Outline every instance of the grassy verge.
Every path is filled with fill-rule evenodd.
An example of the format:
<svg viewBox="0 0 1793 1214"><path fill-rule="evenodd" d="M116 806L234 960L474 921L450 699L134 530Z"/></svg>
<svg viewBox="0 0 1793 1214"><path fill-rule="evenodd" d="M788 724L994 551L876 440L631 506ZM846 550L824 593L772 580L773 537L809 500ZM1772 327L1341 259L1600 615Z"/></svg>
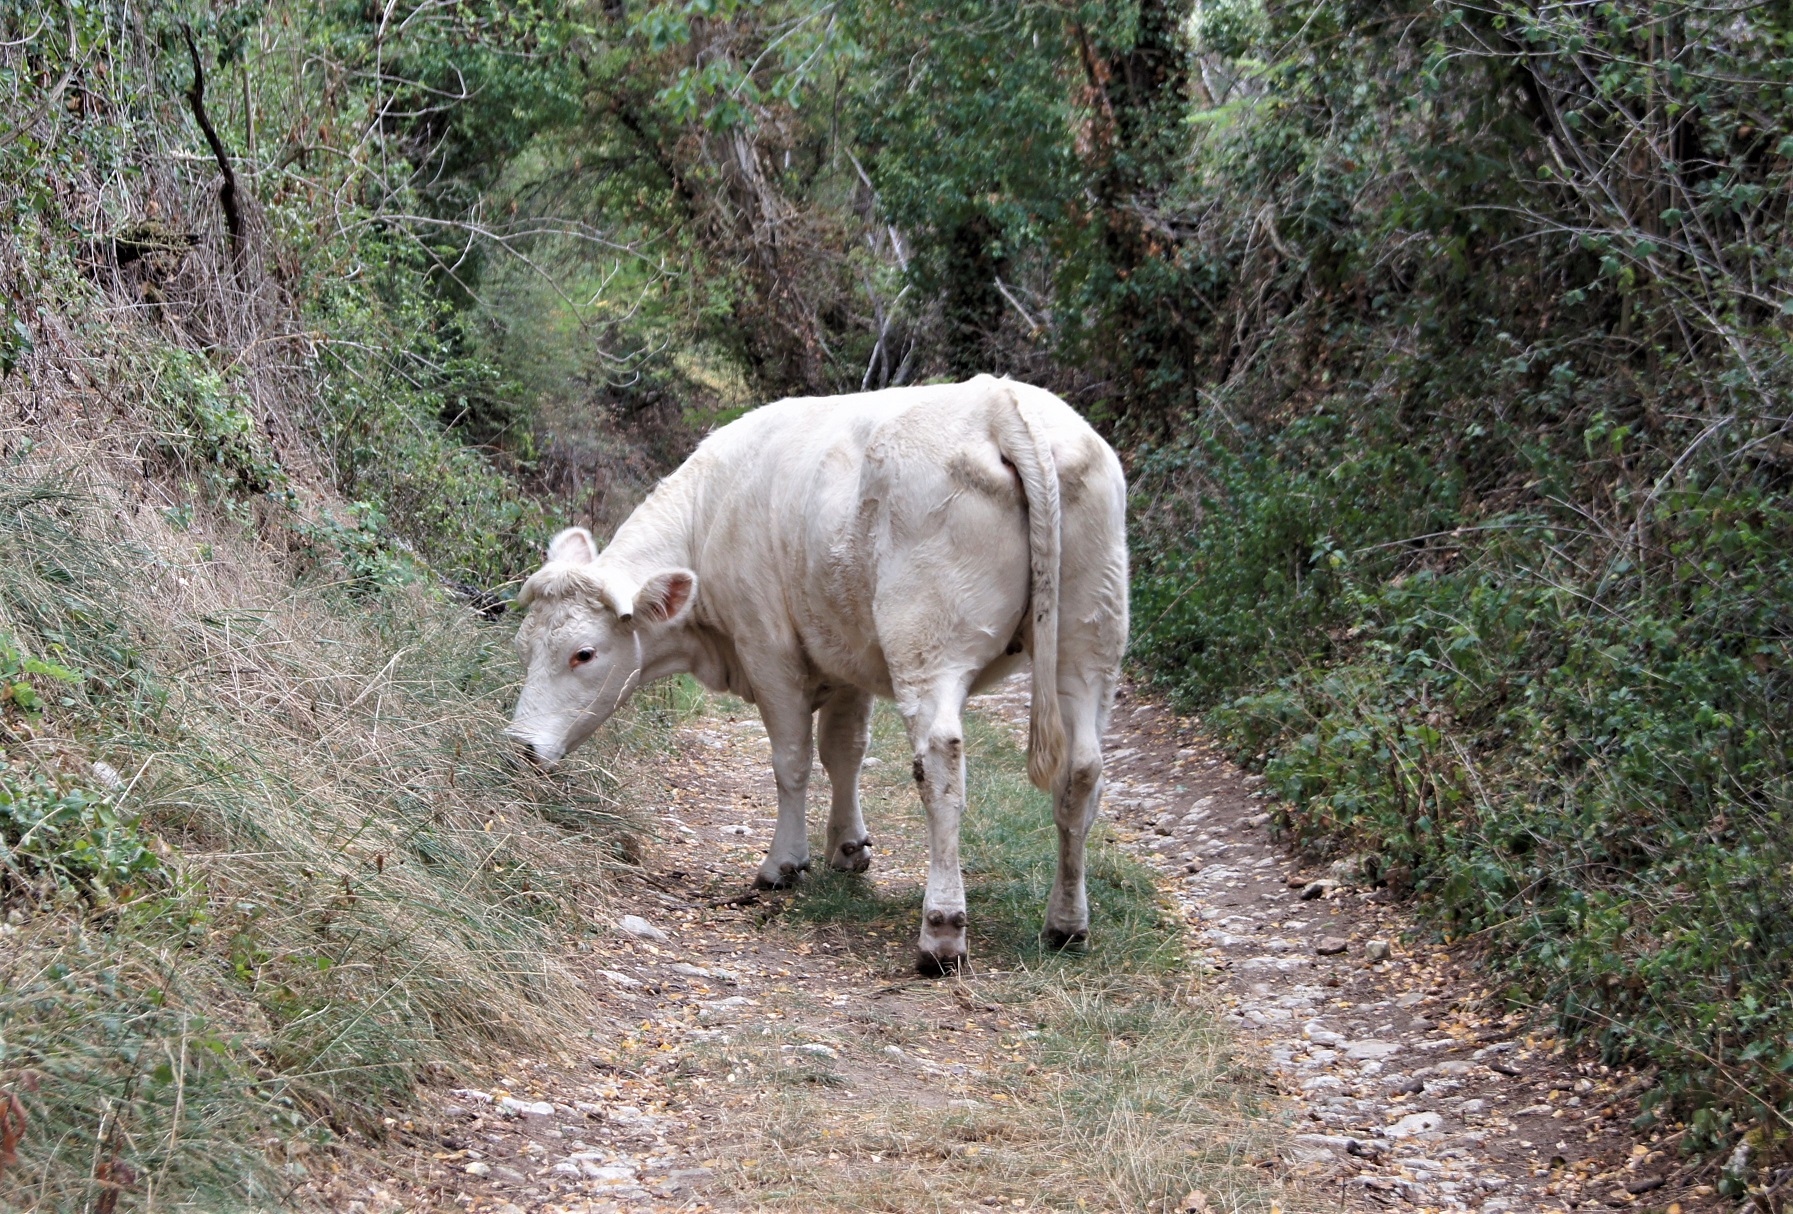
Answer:
<svg viewBox="0 0 1793 1214"><path fill-rule="evenodd" d="M385 587L319 567L301 584L227 511L157 507L118 482L69 472L102 463L101 459L59 461L0 469L0 651L11 668L0 701L0 902L0 1100L17 1096L23 1134L0 1176L0 1205L41 1209L256 1208L319 1197L336 1149L380 1140L419 1082L451 1078L459 1060L512 1047L552 1052L585 998L560 961L565 937L596 913L630 820L619 788L651 719L604 744L552 785L516 770L500 734L514 664L509 631L413 585Z"/></svg>
<svg viewBox="0 0 1793 1214"><path fill-rule="evenodd" d="M1216 1210L1270 1210L1285 1198L1271 1169L1275 1146L1264 1118L1270 1099L1249 1069L1236 1066L1211 993L1187 972L1182 922L1158 897L1151 873L1097 828L1090 855L1093 947L1086 953L1045 951L1037 938L1056 853L1049 800L1027 785L1024 756L1005 728L974 716L967 723L971 810L963 834L975 971L961 980L915 988L998 1026L963 1079L963 1098L864 1084L849 1105L834 1096L848 1081L823 1056L792 1054L795 1028L779 1020L719 1048L712 1068L775 1078L771 1096L734 1150L742 1187L758 1208L917 1211L997 1204L1068 1210L1173 1210L1194 1189ZM920 882L875 883L825 870L806 881L773 930L808 938L823 934L875 963L900 967L909 955L920 905ZM925 853L921 813L909 780L906 744L894 712L880 708L873 749L883 763L864 778L867 822L880 845L880 861L917 867ZM974 1041L969 1022L962 1037L870 1005L848 1014L860 1031L839 1049L874 1051L891 1045L924 1059L948 1042Z"/></svg>

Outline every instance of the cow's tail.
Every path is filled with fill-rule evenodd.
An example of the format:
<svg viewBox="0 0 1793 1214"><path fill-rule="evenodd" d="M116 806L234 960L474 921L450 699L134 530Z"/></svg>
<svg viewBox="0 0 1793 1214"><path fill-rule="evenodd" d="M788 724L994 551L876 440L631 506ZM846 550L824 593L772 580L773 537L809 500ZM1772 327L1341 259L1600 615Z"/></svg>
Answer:
<svg viewBox="0 0 1793 1214"><path fill-rule="evenodd" d="M1052 791L1065 761L1067 743L1057 692L1062 517L1059 475L1050 445L1039 424L1008 384L1000 390L1006 400L998 419L999 444L1005 457L1018 471L1027 505L1029 533L1032 690L1028 767L1029 780L1041 790Z"/></svg>

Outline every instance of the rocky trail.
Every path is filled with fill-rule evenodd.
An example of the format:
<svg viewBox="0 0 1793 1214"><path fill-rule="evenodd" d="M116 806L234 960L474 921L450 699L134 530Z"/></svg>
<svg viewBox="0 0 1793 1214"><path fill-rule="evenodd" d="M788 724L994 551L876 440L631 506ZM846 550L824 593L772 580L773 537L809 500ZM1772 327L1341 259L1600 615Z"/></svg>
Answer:
<svg viewBox="0 0 1793 1214"><path fill-rule="evenodd" d="M1065 1157L1064 1139L1035 1139L1056 1076L1033 1012L994 990L1006 976L978 959L961 979L928 981L911 972L913 915L792 918L790 894L754 894L749 885L771 831L774 800L765 736L750 708L686 723L663 776L670 795L636 877L620 892L613 923L580 945L580 973L602 1008L584 1057L509 1060L475 1085L436 1092L428 1118L395 1126L392 1141L327 1190L334 1208L376 1214L405 1208L519 1213L697 1211L799 1207L897 1210L1146 1208L1101 1166ZM1252 1134L1226 1148L1237 1166L1212 1187L1156 1201L1153 1210L1479 1210L1489 1214L1618 1207L1678 1214L1717 1207L1711 1188L1678 1161L1671 1134L1640 1141L1629 1127L1642 1080L1568 1055L1540 1028L1500 1015L1467 954L1442 945L1346 863L1305 871L1272 838L1264 791L1204 742L1192 724L1128 690L1111 726L1103 831L1155 869L1163 902L1182 911L1198 1014L1231 1021L1217 1049L1257 1079ZM925 873L918 811L873 813L880 789L892 806L911 794L901 762L869 760L867 809L878 850L866 895L900 907ZM973 706L1011 732L1025 729L1026 683L1011 683ZM1088 1200L1059 1198L1080 1171L1091 1173Z"/></svg>
<svg viewBox="0 0 1793 1214"><path fill-rule="evenodd" d="M1118 714L1111 736L1107 813L1134 846L1152 852L1152 863L1200 928L1208 963L1226 986L1241 1045L1259 1051L1289 1101L1289 1156L1307 1187L1339 1209L1478 1210L1494 1214L1601 1207L1680 1212L1717 1207L1713 1188L1676 1160L1672 1135L1637 1136L1629 1127L1647 1080L1568 1055L1545 1028L1506 1014L1473 966L1474 953L1444 946L1349 860L1307 871L1271 840L1260 777L1245 775L1149 701L1131 699Z"/></svg>

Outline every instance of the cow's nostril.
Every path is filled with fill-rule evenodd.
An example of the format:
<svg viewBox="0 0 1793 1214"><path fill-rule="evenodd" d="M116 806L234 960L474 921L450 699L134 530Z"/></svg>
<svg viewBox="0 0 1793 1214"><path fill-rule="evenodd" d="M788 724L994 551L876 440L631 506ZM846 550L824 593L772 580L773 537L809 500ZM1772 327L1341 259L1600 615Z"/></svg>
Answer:
<svg viewBox="0 0 1793 1214"><path fill-rule="evenodd" d="M520 746L524 757L531 765L539 766L543 763L534 742L523 741Z"/></svg>

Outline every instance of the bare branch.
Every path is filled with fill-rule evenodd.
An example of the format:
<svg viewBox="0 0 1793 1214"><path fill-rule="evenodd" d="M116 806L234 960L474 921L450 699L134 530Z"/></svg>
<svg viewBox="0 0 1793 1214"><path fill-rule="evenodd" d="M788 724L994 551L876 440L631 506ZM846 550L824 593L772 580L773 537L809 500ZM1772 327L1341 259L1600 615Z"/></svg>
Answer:
<svg viewBox="0 0 1793 1214"><path fill-rule="evenodd" d="M203 66L190 26L183 22L180 28L190 55L193 71L193 81L186 95L195 118L210 147L223 178L219 196L231 242L233 257L240 259L243 251L243 223L238 201L236 177L224 144L211 121L204 104L205 78Z"/></svg>

